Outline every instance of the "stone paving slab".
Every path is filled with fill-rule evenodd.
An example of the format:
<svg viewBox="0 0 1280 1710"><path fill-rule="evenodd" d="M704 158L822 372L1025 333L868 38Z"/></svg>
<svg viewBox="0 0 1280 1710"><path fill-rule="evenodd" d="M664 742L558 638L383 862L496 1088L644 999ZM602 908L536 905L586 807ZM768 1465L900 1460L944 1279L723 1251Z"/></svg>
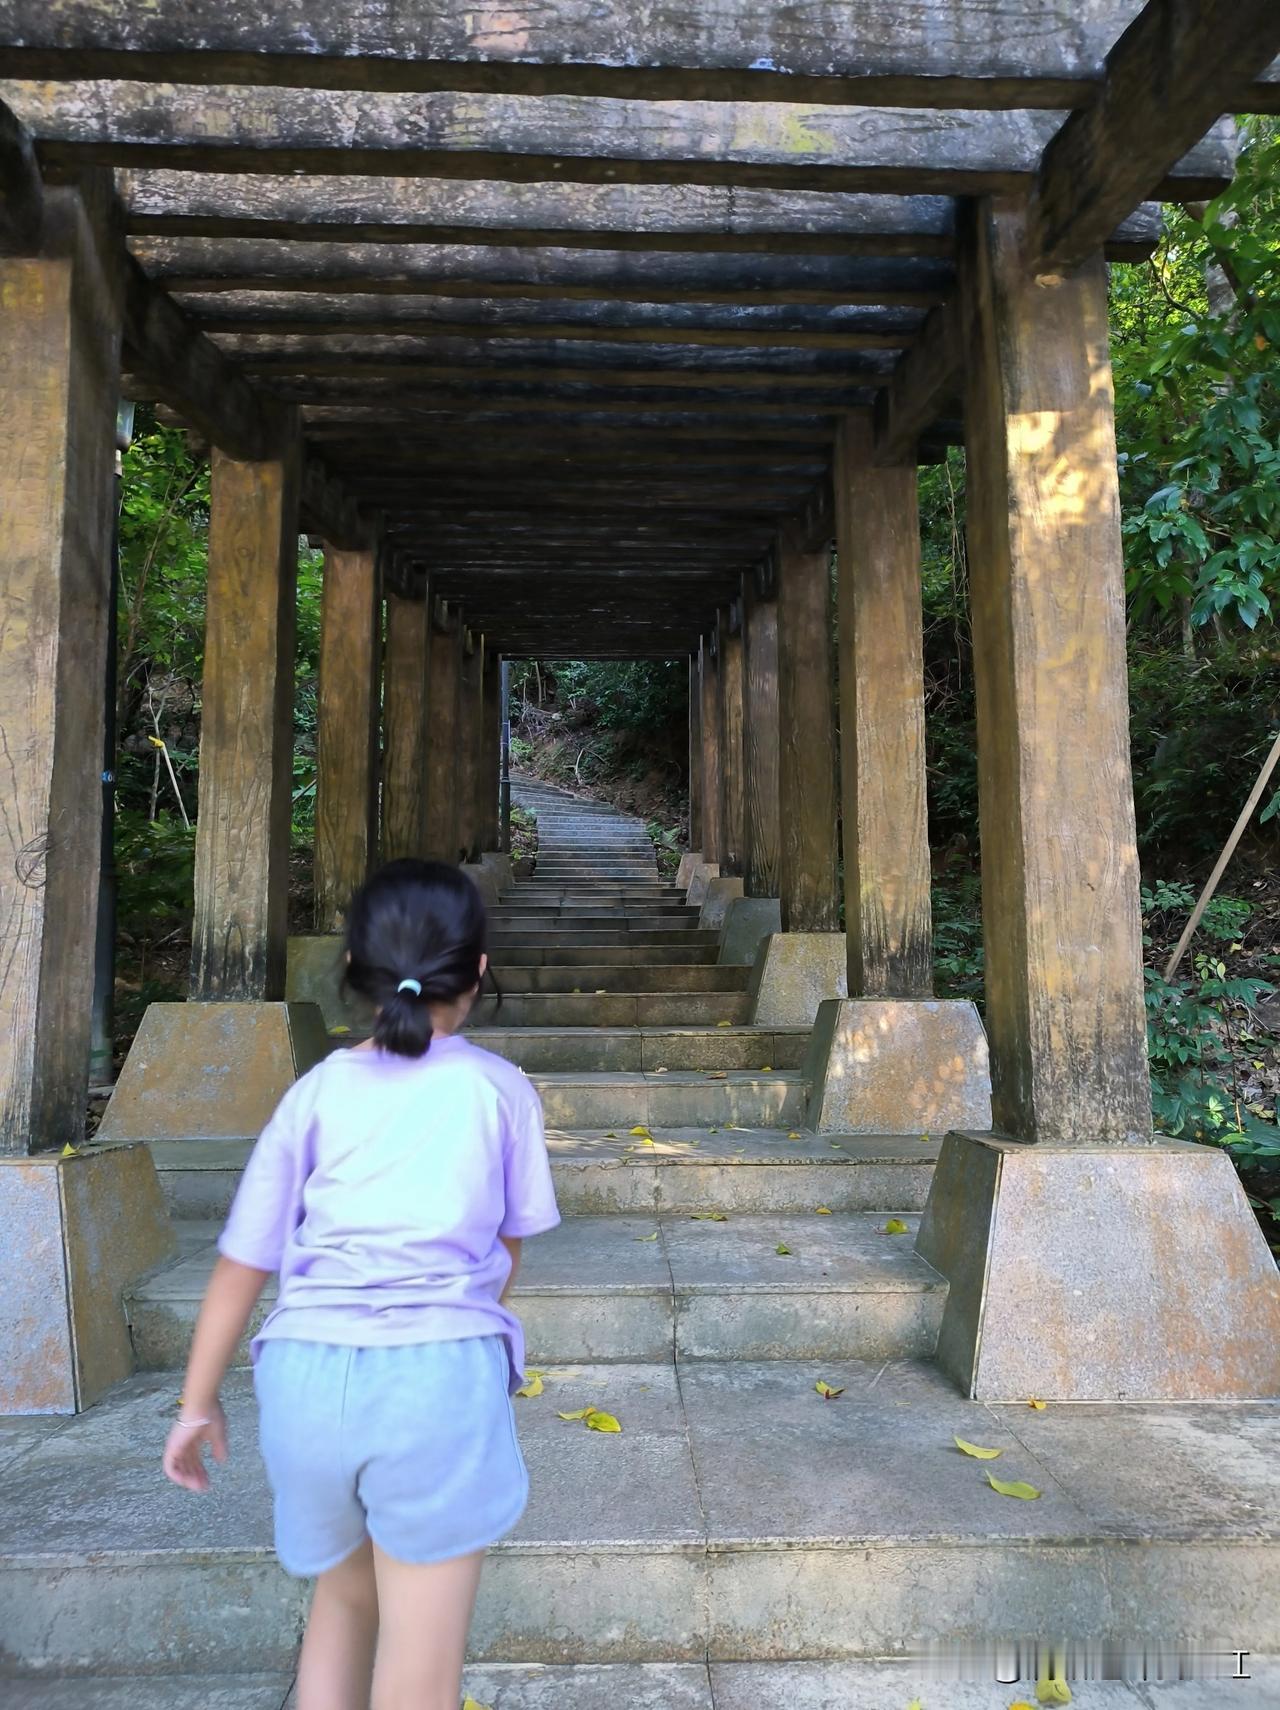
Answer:
<svg viewBox="0 0 1280 1710"><path fill-rule="evenodd" d="M6 1710L281 1710L288 1700L291 1704L291 1674L263 1675L216 1675L176 1677L77 1678L49 1681L0 1681L0 1702Z"/></svg>

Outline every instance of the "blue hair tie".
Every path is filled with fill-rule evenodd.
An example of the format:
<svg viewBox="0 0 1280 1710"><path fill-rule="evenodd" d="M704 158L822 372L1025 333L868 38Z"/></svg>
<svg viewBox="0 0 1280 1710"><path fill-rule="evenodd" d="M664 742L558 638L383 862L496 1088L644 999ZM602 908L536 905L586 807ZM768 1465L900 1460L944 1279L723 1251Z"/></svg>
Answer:
<svg viewBox="0 0 1280 1710"><path fill-rule="evenodd" d="M422 996L422 984L414 978L406 978L401 981L397 988L397 994L408 991L418 998Z"/></svg>

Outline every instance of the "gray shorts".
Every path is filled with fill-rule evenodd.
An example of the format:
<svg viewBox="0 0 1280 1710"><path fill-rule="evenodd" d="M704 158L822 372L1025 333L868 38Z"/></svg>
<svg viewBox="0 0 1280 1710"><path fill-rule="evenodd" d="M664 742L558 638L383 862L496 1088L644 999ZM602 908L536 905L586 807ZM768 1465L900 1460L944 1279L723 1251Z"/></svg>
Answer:
<svg viewBox="0 0 1280 1710"><path fill-rule="evenodd" d="M276 1549L282 1564L295 1577L312 1577L341 1563L369 1537L387 1554L403 1563L426 1564L486 1548L514 1526L527 1502L528 1478L516 1437L505 1339L498 1335L404 1346L359 1348L281 1339L262 1344L254 1371L261 1418L261 1447L274 1497Z"/></svg>

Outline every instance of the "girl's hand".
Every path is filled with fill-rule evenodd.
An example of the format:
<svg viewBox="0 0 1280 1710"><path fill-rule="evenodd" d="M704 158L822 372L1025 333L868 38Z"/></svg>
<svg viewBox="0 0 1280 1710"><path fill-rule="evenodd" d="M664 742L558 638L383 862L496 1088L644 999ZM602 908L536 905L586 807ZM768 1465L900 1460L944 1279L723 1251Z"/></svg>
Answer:
<svg viewBox="0 0 1280 1710"><path fill-rule="evenodd" d="M228 1460L226 1421L221 1405L215 1402L202 1416L208 1423L198 1426L185 1426L178 1421L171 1429L163 1454L163 1470L169 1479L183 1488L198 1492L207 1491L211 1484L203 1456L203 1446L208 1443L215 1461L221 1464Z"/></svg>

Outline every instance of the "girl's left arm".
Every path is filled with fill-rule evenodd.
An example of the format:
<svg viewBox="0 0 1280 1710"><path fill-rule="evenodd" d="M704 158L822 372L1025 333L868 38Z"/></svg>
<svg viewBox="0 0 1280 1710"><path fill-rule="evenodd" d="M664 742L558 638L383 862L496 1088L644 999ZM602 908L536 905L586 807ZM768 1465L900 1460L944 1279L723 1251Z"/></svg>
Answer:
<svg viewBox="0 0 1280 1710"><path fill-rule="evenodd" d="M502 1235L500 1239L508 1252L511 1262L510 1274L500 1296L500 1304L505 1305L515 1285L519 1272L522 1250L522 1238Z"/></svg>
<svg viewBox="0 0 1280 1710"><path fill-rule="evenodd" d="M221 1383L271 1272L250 1267L221 1255L216 1263L196 1324L184 1385L180 1418L170 1432L163 1459L165 1475L182 1487L200 1492L209 1488L209 1476L203 1460L203 1445L208 1444L216 1461L225 1462L228 1456L225 1419L218 1397Z"/></svg>

